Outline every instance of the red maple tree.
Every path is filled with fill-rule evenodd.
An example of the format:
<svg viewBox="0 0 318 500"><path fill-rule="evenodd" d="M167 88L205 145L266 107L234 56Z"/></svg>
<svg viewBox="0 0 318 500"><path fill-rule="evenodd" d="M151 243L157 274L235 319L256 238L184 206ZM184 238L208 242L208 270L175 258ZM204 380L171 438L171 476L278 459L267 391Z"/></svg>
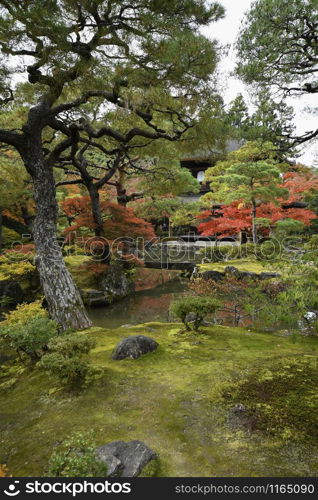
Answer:
<svg viewBox="0 0 318 500"><path fill-rule="evenodd" d="M104 229L106 238L112 241L118 238L143 238L147 240L152 239L155 235L152 225L143 219L135 216L133 209L108 201L101 201L100 203L104 224ZM73 232L80 232L84 229L94 229L94 222L92 214L90 197L85 196L68 198L61 203L61 208L67 216L72 219L72 224L64 230L65 234Z"/></svg>
<svg viewBox="0 0 318 500"><path fill-rule="evenodd" d="M210 219L200 223L198 229L201 234L205 236L212 235L217 235L220 237L229 236L233 236L237 234L241 231L250 231L252 227L252 220L250 207L246 206L240 201L236 201L228 205L224 206L217 210L204 212L199 215L199 219ZM303 222L306 225L310 225L311 221L318 217L313 211L302 208L293 208L283 209L281 205L276 205L272 203L268 203L258 206L256 211L257 218L266 218L273 224L278 221L289 218Z"/></svg>
<svg viewBox="0 0 318 500"><path fill-rule="evenodd" d="M295 170L297 171L290 172L286 172L283 177L282 187L286 188L289 192L290 196L289 202L298 201L304 198L305 195L310 194L318 190L318 177L311 171L305 172L300 169Z"/></svg>
<svg viewBox="0 0 318 500"><path fill-rule="evenodd" d="M301 222L306 226L310 225L311 221L317 218L317 215L311 210L304 208L283 208L297 201L303 200L306 194L311 193L318 190L318 177L310 171L306 172L298 168L295 172L285 172L281 186L289 191L289 198L284 200L277 200L279 204L269 203L264 203L259 205L256 210L257 218L269 219L271 225L275 224L277 221L285 219L293 219ZM216 235L220 237L229 236L234 236L241 231L249 232L252 227L251 207L242 200L238 200L215 210L206 210L197 217L202 221L199 225L198 230L203 235ZM263 229L264 234L268 233L268 229Z"/></svg>

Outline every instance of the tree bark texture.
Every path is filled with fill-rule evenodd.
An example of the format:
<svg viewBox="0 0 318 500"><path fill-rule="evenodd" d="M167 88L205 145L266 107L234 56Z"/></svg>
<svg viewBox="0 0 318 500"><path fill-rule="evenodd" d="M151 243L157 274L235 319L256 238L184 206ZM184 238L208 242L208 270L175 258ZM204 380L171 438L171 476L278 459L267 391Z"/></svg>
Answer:
<svg viewBox="0 0 318 500"><path fill-rule="evenodd" d="M94 231L96 236L104 236L103 219L101 210L100 205L100 198L98 189L95 187L93 183L89 184L91 185L87 185L87 187L91 201L93 219L94 221Z"/></svg>
<svg viewBox="0 0 318 500"><path fill-rule="evenodd" d="M80 294L64 262L62 252L57 240L56 227L58 208L55 195L55 183L53 173L53 169L44 162L41 147L41 141L34 138L25 150L23 159L27 169L32 176L36 206L36 215L33 225L33 235L36 248L36 264L47 303L50 316L59 324L62 330L70 328L77 330L91 327L91 322L88 317Z"/></svg>

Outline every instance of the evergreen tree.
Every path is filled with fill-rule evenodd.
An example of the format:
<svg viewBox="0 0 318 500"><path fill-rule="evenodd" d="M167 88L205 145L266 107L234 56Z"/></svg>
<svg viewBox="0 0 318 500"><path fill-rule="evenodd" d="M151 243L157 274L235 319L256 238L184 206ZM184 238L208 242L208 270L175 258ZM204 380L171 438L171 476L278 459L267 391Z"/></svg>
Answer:
<svg viewBox="0 0 318 500"><path fill-rule="evenodd" d="M265 88L271 91L278 91L284 95L293 95L316 94L318 90L317 70L318 54L317 32L318 28L318 15L317 0L255 0L252 5L243 22L237 46L239 59L237 71L246 83L255 85L260 88ZM301 144L318 136L318 128L294 138L294 144Z"/></svg>
<svg viewBox="0 0 318 500"><path fill-rule="evenodd" d="M294 142L291 138L295 128L293 124L294 112L292 107L287 105L284 100L277 100L272 99L269 91L265 89L261 89L258 93L255 99L255 111L251 113L241 93L231 103L227 115L227 119L230 125L234 130L235 135L245 140L250 141L260 140L269 141L278 146L282 152L291 152Z"/></svg>
<svg viewBox="0 0 318 500"><path fill-rule="evenodd" d="M220 162L216 165L216 169L209 169L206 176L211 182L212 195L206 195L206 198L213 198L224 203L229 203L233 201L239 200L244 204L250 205L250 212L252 220L252 234L253 242L257 244L257 205L266 202L275 202L276 199L287 195L288 191L280 187L281 179L281 170L277 164L277 160L273 159L275 152L275 147L270 142L260 146L256 143L248 143L237 151L229 154L228 162ZM221 175L214 175L218 171Z"/></svg>

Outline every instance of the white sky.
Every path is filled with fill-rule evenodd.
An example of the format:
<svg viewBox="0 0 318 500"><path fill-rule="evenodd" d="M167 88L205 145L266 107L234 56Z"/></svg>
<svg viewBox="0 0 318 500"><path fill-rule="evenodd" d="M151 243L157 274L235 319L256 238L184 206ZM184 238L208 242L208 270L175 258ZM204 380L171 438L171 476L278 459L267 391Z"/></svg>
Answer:
<svg viewBox="0 0 318 500"><path fill-rule="evenodd" d="M221 74L221 80L223 87L223 96L226 103L235 98L237 94L242 93L249 105L251 101L249 96L250 90L239 80L231 75L235 67L235 53L233 45L238 35L240 24L245 12L249 10L252 0L219 0L226 10L226 15L224 19L212 24L202 31L206 36L217 39L223 44L230 44L231 46L227 57L222 60L219 67ZM295 115L296 133L300 134L317 128L317 121L313 115L305 112L304 108L308 106L312 108L317 106L317 97L314 95L310 96L295 97L287 100L288 104L293 106L295 110ZM302 155L298 160L309 165L317 164L318 148L318 143L312 146L304 145L302 151Z"/></svg>

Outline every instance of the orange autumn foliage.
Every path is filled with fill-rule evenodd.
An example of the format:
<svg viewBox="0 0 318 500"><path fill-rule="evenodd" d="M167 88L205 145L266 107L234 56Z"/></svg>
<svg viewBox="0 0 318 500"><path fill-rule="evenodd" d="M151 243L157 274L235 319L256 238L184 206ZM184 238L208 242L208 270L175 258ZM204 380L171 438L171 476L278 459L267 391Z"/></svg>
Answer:
<svg viewBox="0 0 318 500"><path fill-rule="evenodd" d="M286 172L284 175L284 180L281 186L289 190L290 198L290 202L299 200L303 198L305 194L314 192L318 190L318 177L310 171L306 173L299 171L294 172Z"/></svg>
<svg viewBox="0 0 318 500"><path fill-rule="evenodd" d="M198 229L201 234L206 235L232 236L242 231L250 231L252 227L251 207L243 205L241 201L236 201L217 210L212 211L205 211L198 216L199 219L206 219L211 218L210 220L206 220L199 225ZM280 220L289 218L300 221L306 226L310 225L311 221L317 218L317 215L311 210L300 208L294 208L284 209L280 206L277 206L272 203L259 205L256 210L256 217L269 219L272 224Z"/></svg>
<svg viewBox="0 0 318 500"><path fill-rule="evenodd" d="M283 181L280 187L287 189L290 197L286 200L277 200L278 204L270 203L263 203L258 206L256 210L256 218L267 218L274 225L277 221L289 218L299 221L308 226L317 216L313 211L303 208L282 208L294 202L303 200L306 194L318 191L318 178L311 170L305 171L299 168L291 172L286 172L283 176ZM211 211L209 210L203 212L197 217L202 220L198 228L200 233L204 235L233 236L237 234L241 231L250 231L252 227L251 207L242 200L237 200L216 210ZM264 233L269 232L264 229Z"/></svg>
<svg viewBox="0 0 318 500"><path fill-rule="evenodd" d="M152 225L143 219L135 216L133 209L108 201L101 201L100 206L104 223L103 226L106 239L113 240L123 237L152 239L155 235ZM80 231L83 228L94 230L95 225L92 214L91 207L91 202L89 197L83 196L79 197L69 198L62 202L61 206L66 215L73 218L73 222L71 226L65 229L65 234L72 232Z"/></svg>

